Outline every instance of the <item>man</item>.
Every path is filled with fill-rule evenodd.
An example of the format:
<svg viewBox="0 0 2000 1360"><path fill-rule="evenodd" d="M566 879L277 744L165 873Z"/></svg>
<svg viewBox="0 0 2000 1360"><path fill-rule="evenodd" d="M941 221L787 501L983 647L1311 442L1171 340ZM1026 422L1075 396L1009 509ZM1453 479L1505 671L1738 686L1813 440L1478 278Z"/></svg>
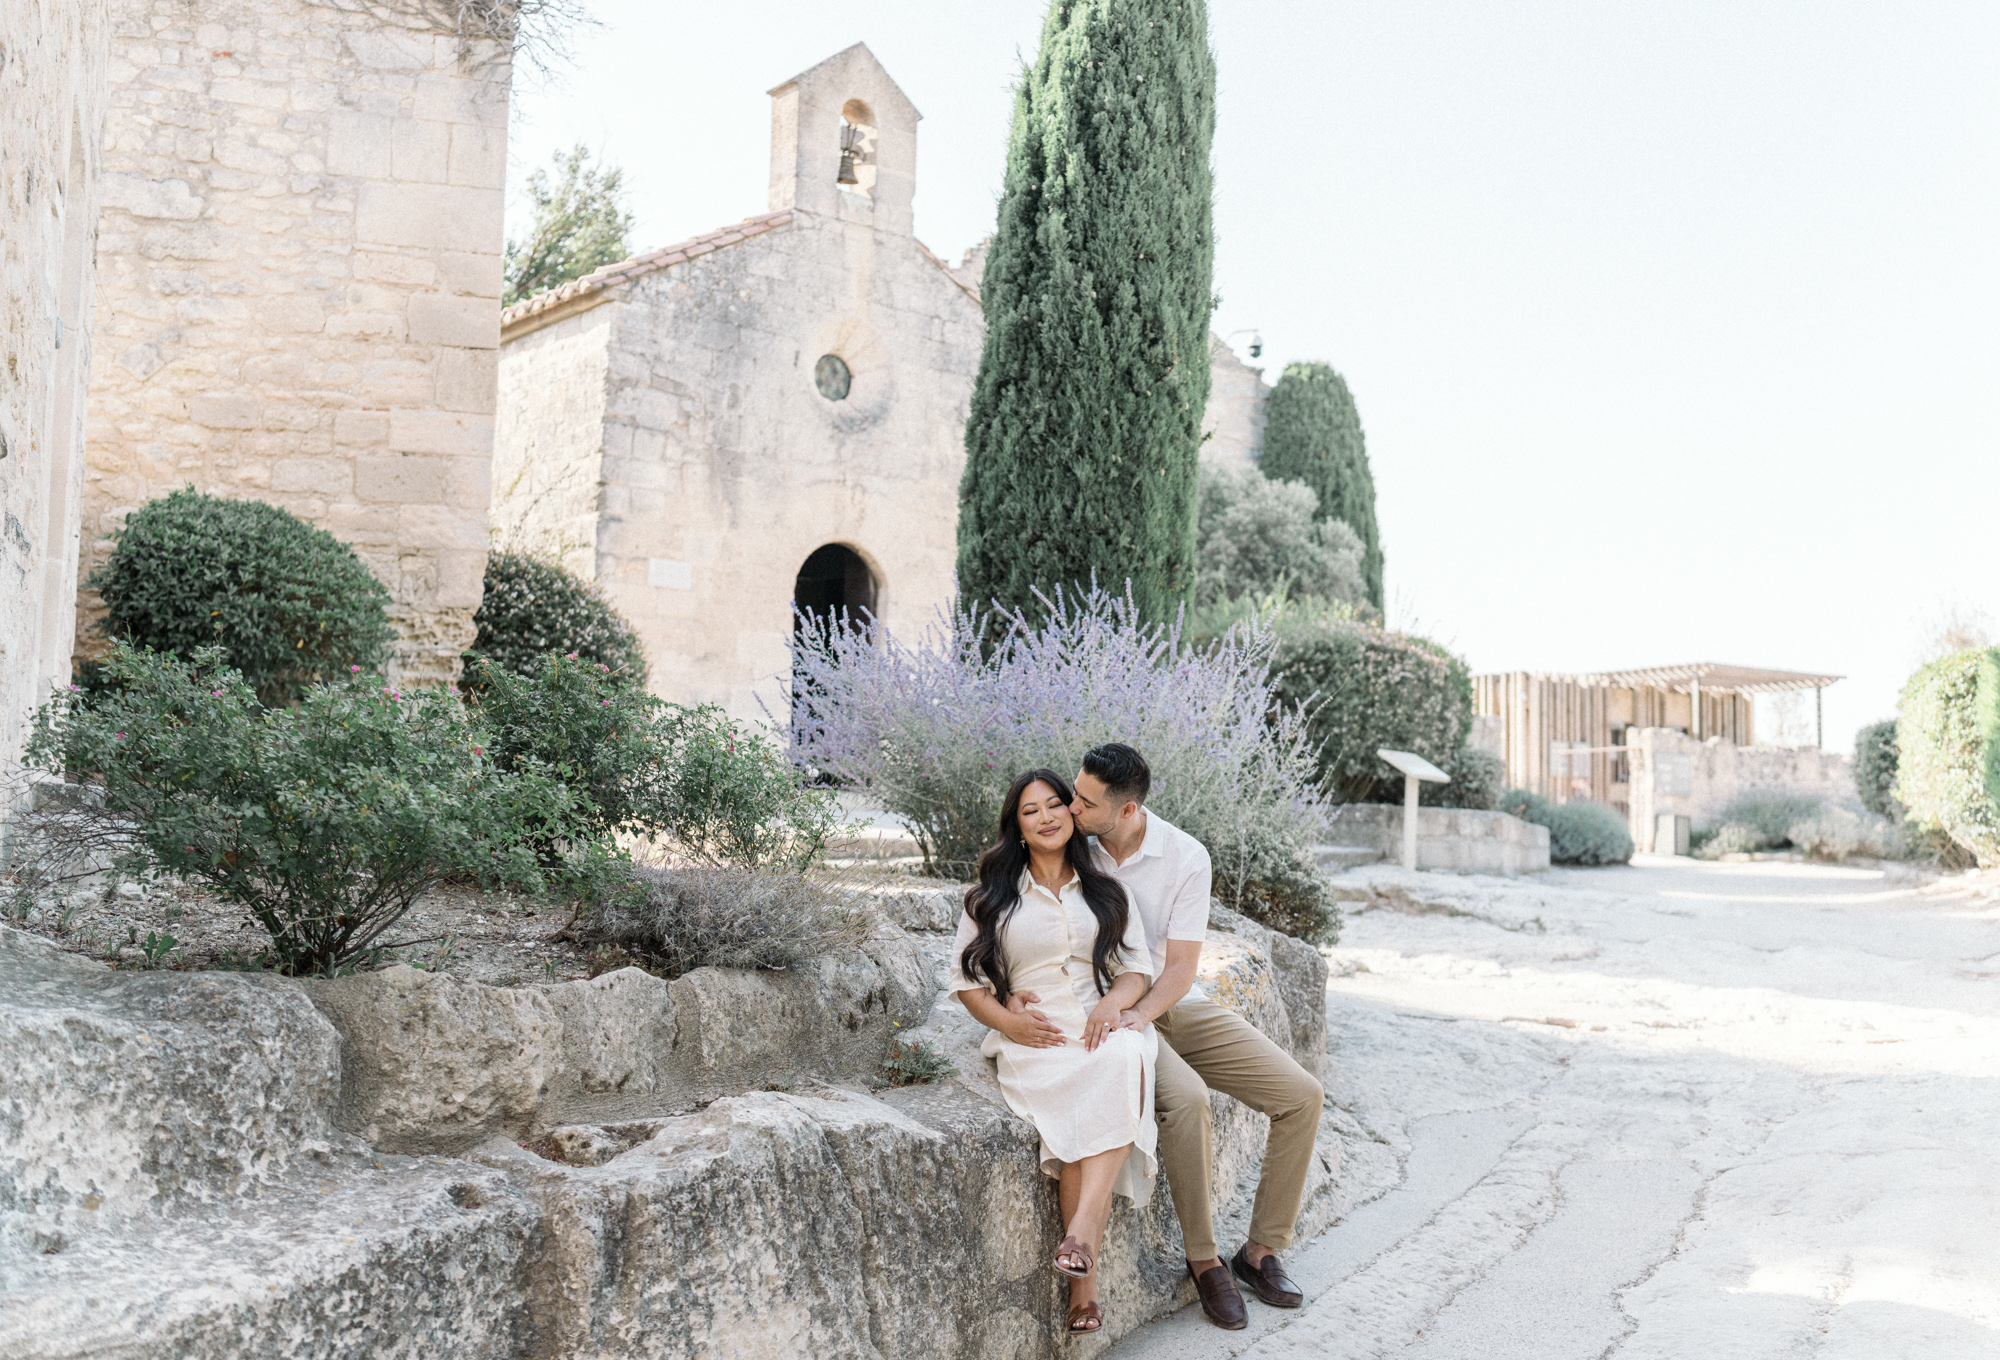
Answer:
<svg viewBox="0 0 2000 1360"><path fill-rule="evenodd" d="M1206 932L1211 890L1211 858L1199 842L1144 807L1151 783L1149 767L1137 749L1111 742L1085 754L1071 810L1077 829L1096 838L1095 860L1128 889L1142 917L1155 964L1153 987L1121 1020L1130 1028L1156 1024L1160 1039L1155 1108L1161 1126L1159 1154L1181 1225L1188 1262L1205 1313L1217 1326L1234 1330L1248 1325L1245 1305L1230 1275L1232 1271L1268 1305L1296 1309L1304 1297L1285 1274L1275 1252L1289 1249L1313 1155L1323 1100L1322 1087L1295 1059L1239 1015L1209 1000L1194 981ZM1247 1240L1226 1267L1219 1258L1213 1228L1211 1086L1271 1117L1271 1124Z"/></svg>

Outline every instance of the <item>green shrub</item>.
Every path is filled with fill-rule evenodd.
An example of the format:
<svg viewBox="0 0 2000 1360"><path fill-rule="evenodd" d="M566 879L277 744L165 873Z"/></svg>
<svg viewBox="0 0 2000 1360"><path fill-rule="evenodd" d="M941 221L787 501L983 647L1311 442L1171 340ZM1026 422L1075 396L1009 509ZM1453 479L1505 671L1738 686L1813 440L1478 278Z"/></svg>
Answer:
<svg viewBox="0 0 2000 1360"><path fill-rule="evenodd" d="M1277 643L1272 662L1275 697L1286 706L1306 705L1309 736L1317 750L1321 778L1353 801L1400 801L1402 780L1375 754L1380 748L1410 751L1440 765L1448 764L1462 747L1473 720L1471 679L1464 663L1429 641L1333 617L1322 611L1294 606L1279 611L1271 628Z"/></svg>
<svg viewBox="0 0 2000 1360"><path fill-rule="evenodd" d="M1975 694L1974 725L1983 746L1983 786L1989 807L2000 810L2000 648L1987 648L1981 657Z"/></svg>
<svg viewBox="0 0 2000 1360"><path fill-rule="evenodd" d="M957 1074L958 1070L928 1039L913 1037L893 1039L881 1065L888 1085L894 1087L932 1083Z"/></svg>
<svg viewBox="0 0 2000 1360"><path fill-rule="evenodd" d="M1530 792L1516 789L1507 791L1499 798L1499 809L1550 831L1550 859L1554 863L1594 866L1629 862L1635 847L1624 817L1607 805L1589 800L1576 799L1556 805Z"/></svg>
<svg viewBox="0 0 2000 1360"><path fill-rule="evenodd" d="M143 874L163 872L203 882L265 926L278 964L292 974L329 974L384 946L383 936L419 895L447 877L464 875L536 889L546 882L527 842L565 824L571 800L561 784L537 772L498 770L456 698L440 690L395 694L371 676L311 688L293 708L263 709L242 675L224 666L220 648L199 648L191 664L117 643L104 663L110 685L86 707L73 691L40 710L29 754L37 764L99 787L103 797L51 829L101 833L97 819L113 820L124 840L123 868Z"/></svg>
<svg viewBox="0 0 2000 1360"><path fill-rule="evenodd" d="M1504 792L1507 771L1504 760L1487 751L1469 747L1463 747L1439 766L1452 778L1446 783L1425 782L1420 787L1420 805L1473 810L1495 810Z"/></svg>
<svg viewBox="0 0 2000 1360"><path fill-rule="evenodd" d="M188 487L148 503L129 516L109 556L88 578L106 605L102 627L110 638L191 661L198 648L215 647L267 705L290 702L316 682L348 675L351 665L373 670L387 660L395 634L387 613L389 594L348 545L283 509L258 501L215 498Z"/></svg>
<svg viewBox="0 0 2000 1360"><path fill-rule="evenodd" d="M1701 858L1715 858L1728 853L1750 853L1795 849L1816 858L1837 861L1860 855L1883 857L1906 853L1906 843L1896 824L1866 811L1837 803L1817 794L1780 791L1753 791L1738 795L1715 816L1713 824L1697 831L1693 847Z"/></svg>
<svg viewBox="0 0 2000 1360"><path fill-rule="evenodd" d="M1248 595L1261 597L1282 589L1294 597L1365 603L1368 591L1362 573L1363 545L1350 527L1338 519L1316 519L1317 499L1313 489L1301 482L1272 482L1252 466L1204 466L1201 471L1197 547L1197 608Z"/></svg>
<svg viewBox="0 0 2000 1360"><path fill-rule="evenodd" d="M1907 811L1895 796L1897 771L1896 720L1891 718L1865 726L1858 731L1855 740L1854 771L1860 801L1865 810L1894 822L1902 821Z"/></svg>
<svg viewBox="0 0 2000 1360"><path fill-rule="evenodd" d="M840 820L833 792L810 788L766 735L710 706L691 708L669 703L621 681L606 664L572 656L548 656L526 677L483 657L472 662L473 709L491 737L493 758L503 770L547 769L572 789L574 825L566 837L606 839L624 834L662 840L681 856L703 863L804 869L819 858ZM555 856L562 837L537 846L546 861Z"/></svg>
<svg viewBox="0 0 2000 1360"><path fill-rule="evenodd" d="M1775 791L1752 791L1737 795L1714 818L1715 839L1711 843L1718 853L1763 851L1790 848L1790 830L1794 823L1820 814L1827 801L1819 795Z"/></svg>
<svg viewBox="0 0 2000 1360"><path fill-rule="evenodd" d="M1787 839L1793 848L1815 859L1839 862L1857 856L1885 858L1907 854L1907 845L1897 824L1866 811L1828 801L1817 811L1794 821L1787 830Z"/></svg>
<svg viewBox="0 0 2000 1360"><path fill-rule="evenodd" d="M1187 610L1182 635L1192 647L1207 649L1217 646L1235 629L1271 635L1280 619L1292 614L1306 614L1325 623L1375 622L1369 607L1337 599L1304 599L1295 597L1289 581L1282 581L1270 591L1258 594L1249 593Z"/></svg>
<svg viewBox="0 0 2000 1360"><path fill-rule="evenodd" d="M1235 885L1222 880L1219 894L1233 891L1227 901L1234 909L1270 927L1314 945L1336 945L1342 924L1341 908L1326 877L1301 856L1273 852L1265 856L1261 871Z"/></svg>
<svg viewBox="0 0 2000 1360"><path fill-rule="evenodd" d="M1903 689L1896 728L1898 763L1895 793L1916 823L1941 829L1985 866L2000 864L2000 808L1989 780L1994 760L1994 710L2000 702L2000 671L1992 648L1969 648L1920 668Z"/></svg>
<svg viewBox="0 0 2000 1360"><path fill-rule="evenodd" d="M640 865L631 870L638 891L615 895L591 908L575 932L585 941L615 944L652 960L664 976L675 977L704 966L740 969L776 969L801 967L836 950L857 948L866 937L866 917L852 896L799 874L742 867L698 867L664 868Z"/></svg>
<svg viewBox="0 0 2000 1360"><path fill-rule="evenodd" d="M1375 490L1358 412L1345 380L1326 363L1305 362L1288 365L1269 395L1260 466L1268 478L1301 480L1316 492L1319 517L1346 522L1363 548L1362 568L1369 601L1378 612L1383 608L1383 561L1376 518Z"/></svg>
<svg viewBox="0 0 2000 1360"><path fill-rule="evenodd" d="M648 674L642 647L630 624L615 610L598 589L548 559L516 552L495 552L488 555L482 602L474 617L477 633L468 657L483 657L516 674L533 675L548 656L574 653L582 662L603 666L617 679L642 687ZM468 666L468 689L484 683L479 669Z"/></svg>

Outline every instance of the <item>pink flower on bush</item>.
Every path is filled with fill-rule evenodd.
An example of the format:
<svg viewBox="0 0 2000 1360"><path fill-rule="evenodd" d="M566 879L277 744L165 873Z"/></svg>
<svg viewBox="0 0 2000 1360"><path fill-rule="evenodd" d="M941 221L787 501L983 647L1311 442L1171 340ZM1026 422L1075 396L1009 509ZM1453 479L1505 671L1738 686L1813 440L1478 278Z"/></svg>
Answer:
<svg viewBox="0 0 2000 1360"><path fill-rule="evenodd" d="M578 653L573 652L566 655L566 659L573 660L578 659Z"/></svg>
<svg viewBox="0 0 2000 1360"><path fill-rule="evenodd" d="M359 673L362 668L358 665L350 665L350 673Z"/></svg>

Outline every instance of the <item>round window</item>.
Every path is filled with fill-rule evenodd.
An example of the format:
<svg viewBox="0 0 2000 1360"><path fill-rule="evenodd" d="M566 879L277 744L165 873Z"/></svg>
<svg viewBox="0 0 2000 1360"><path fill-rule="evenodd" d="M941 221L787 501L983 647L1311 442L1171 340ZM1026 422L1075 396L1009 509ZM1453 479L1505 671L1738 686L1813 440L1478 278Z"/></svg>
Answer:
<svg viewBox="0 0 2000 1360"><path fill-rule="evenodd" d="M844 400L849 394L852 380L851 372L846 362L837 355L829 354L820 357L815 366L814 379L818 391L825 398L832 401Z"/></svg>

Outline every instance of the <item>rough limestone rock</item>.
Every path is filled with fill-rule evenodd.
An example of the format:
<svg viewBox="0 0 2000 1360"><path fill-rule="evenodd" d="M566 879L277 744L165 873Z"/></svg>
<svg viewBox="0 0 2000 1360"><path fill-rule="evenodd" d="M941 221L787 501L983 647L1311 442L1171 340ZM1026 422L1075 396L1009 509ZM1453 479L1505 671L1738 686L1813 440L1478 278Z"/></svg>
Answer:
<svg viewBox="0 0 2000 1360"><path fill-rule="evenodd" d="M65 953L35 936L0 928L0 1219L13 1246L40 1240L46 1247L92 1226L136 1216L172 1215L230 1201L259 1185L276 1181L335 1134L329 1116L340 1082L338 1035L292 983L254 974L123 973Z"/></svg>
<svg viewBox="0 0 2000 1360"><path fill-rule="evenodd" d="M1062 1282L1047 1265L1059 1232L1053 1183L1038 1172L1033 1129L1005 1109L976 1022L938 994L955 897L914 892L890 910L867 950L790 974L694 973L668 984L632 969L561 987L495 989L401 969L316 984L231 974L115 973L0 927L0 1020L8 1052L29 1059L0 1069L0 1210L0 1355L30 1360L76 1357L454 1357L532 1360L608 1357L1048 1358L1103 1348L1061 1333ZM1319 956L1244 919L1217 912L1202 982L1296 1052L1325 1027L1308 994ZM1163 1185L1143 1208L1118 1202L1101 1264L1111 1338L1189 1299L1170 1196ZM1216 1095L1218 1229L1231 1241L1243 1233L1267 1121ZM932 1086L870 1092L864 1084L892 1032L926 1038L959 1072ZM1328 1120L1300 1231L1314 1233L1332 1216L1343 1144Z"/></svg>
<svg viewBox="0 0 2000 1360"><path fill-rule="evenodd" d="M550 1000L536 989L492 987L399 965L376 972L305 984L308 993L341 1030L343 1077L339 1124L387 1151L460 1151L508 1128L529 1125L563 1050L563 1027Z"/></svg>
<svg viewBox="0 0 2000 1360"><path fill-rule="evenodd" d="M721 1096L791 1081L803 1073L828 1080L865 1082L876 1072L892 1033L921 1023L938 991L940 972L919 947L900 933L790 973L699 969L669 983L632 967L589 980L544 987L498 988L400 966L304 986L341 1031L343 1075L338 1125L385 1150L412 1153L464 1151L497 1134L526 1140L556 1126L683 1112Z"/></svg>

